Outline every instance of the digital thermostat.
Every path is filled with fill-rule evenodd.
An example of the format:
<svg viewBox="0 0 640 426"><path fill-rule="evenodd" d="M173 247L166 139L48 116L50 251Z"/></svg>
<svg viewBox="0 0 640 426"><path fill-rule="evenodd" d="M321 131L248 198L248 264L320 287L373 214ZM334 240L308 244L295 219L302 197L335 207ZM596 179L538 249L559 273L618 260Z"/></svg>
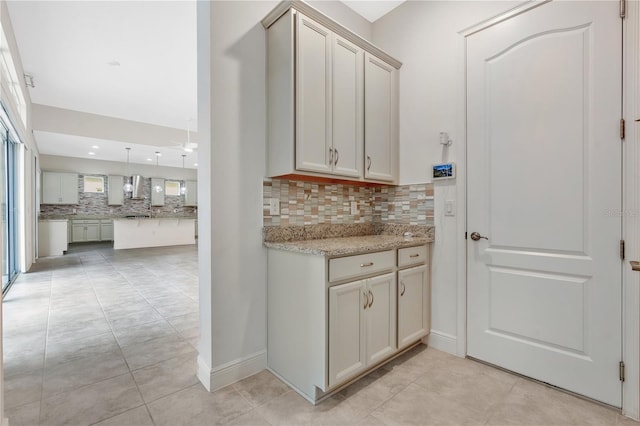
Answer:
<svg viewBox="0 0 640 426"><path fill-rule="evenodd" d="M437 180L454 179L455 177L455 163L445 163L441 164L437 164L433 165L433 181Z"/></svg>

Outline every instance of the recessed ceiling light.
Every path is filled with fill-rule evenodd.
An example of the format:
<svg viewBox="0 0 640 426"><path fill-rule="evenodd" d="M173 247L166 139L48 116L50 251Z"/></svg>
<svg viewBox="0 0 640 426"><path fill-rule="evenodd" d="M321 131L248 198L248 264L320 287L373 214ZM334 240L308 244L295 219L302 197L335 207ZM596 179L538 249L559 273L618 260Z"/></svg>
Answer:
<svg viewBox="0 0 640 426"><path fill-rule="evenodd" d="M95 149L99 149L100 147L96 145L93 145L92 148Z"/></svg>
<svg viewBox="0 0 640 426"><path fill-rule="evenodd" d="M189 153L193 152L193 149L189 148L184 148L184 151Z"/></svg>
<svg viewBox="0 0 640 426"><path fill-rule="evenodd" d="M154 161L150 158L145 159L150 162L152 161Z"/></svg>
<svg viewBox="0 0 640 426"><path fill-rule="evenodd" d="M94 155L96 154L93 152L88 152L88 154L93 156Z"/></svg>
<svg viewBox="0 0 640 426"><path fill-rule="evenodd" d="M198 163L194 163L194 166L197 167L198 165Z"/></svg>
<svg viewBox="0 0 640 426"><path fill-rule="evenodd" d="M119 67L121 65L120 62L114 59L106 63L110 66Z"/></svg>

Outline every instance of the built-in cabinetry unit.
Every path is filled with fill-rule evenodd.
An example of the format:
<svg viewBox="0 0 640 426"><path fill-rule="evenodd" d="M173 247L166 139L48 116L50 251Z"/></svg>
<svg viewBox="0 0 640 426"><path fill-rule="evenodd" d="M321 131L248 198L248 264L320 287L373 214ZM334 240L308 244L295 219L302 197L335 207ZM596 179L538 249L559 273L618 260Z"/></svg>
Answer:
<svg viewBox="0 0 640 426"><path fill-rule="evenodd" d="M160 178L151 178L151 206L164 206L165 202L164 179ZM160 188L160 190L156 189Z"/></svg>
<svg viewBox="0 0 640 426"><path fill-rule="evenodd" d="M113 219L71 219L70 234L70 241L74 243L81 242L104 241L109 241L113 240Z"/></svg>
<svg viewBox="0 0 640 426"><path fill-rule="evenodd" d="M78 174L74 173L53 172L43 171L42 174L42 204L78 204Z"/></svg>
<svg viewBox="0 0 640 426"><path fill-rule="evenodd" d="M122 205L124 200L124 176L109 175L108 178L108 196L107 205Z"/></svg>
<svg viewBox="0 0 640 426"><path fill-rule="evenodd" d="M401 63L303 2L283 3L262 21L267 30L268 175L273 177L295 174L388 182L396 182L398 154L398 73Z"/></svg>
<svg viewBox="0 0 640 426"><path fill-rule="evenodd" d="M68 248L68 220L38 220L38 258L57 255L63 255Z"/></svg>
<svg viewBox="0 0 640 426"><path fill-rule="evenodd" d="M334 258L272 248L268 248L268 367L311 402L315 402L391 358L402 350L418 342L429 333L430 298L429 293L429 245L420 245L376 252Z"/></svg>
<svg viewBox="0 0 640 426"><path fill-rule="evenodd" d="M184 195L185 197L184 206L197 206L197 181L192 181L186 180L185 185L186 191Z"/></svg>

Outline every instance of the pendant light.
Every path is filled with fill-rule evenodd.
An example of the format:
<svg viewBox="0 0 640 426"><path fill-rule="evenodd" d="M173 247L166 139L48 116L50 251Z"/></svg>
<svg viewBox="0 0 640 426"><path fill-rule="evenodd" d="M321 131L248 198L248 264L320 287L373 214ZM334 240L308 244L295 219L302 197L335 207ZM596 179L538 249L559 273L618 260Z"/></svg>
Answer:
<svg viewBox="0 0 640 426"><path fill-rule="evenodd" d="M154 186L153 189L156 193L160 193L163 192L163 189L161 185L158 184ZM156 158L156 162L157 170L159 170L159 158L161 155L161 153L157 151L155 152Z"/></svg>
<svg viewBox="0 0 640 426"><path fill-rule="evenodd" d="M133 191L133 186L131 180L132 179L129 172L129 168L130 152L131 148L127 147L126 149L125 147L127 154L127 175L125 178L125 182L123 186L123 191L126 193L132 193Z"/></svg>
<svg viewBox="0 0 640 426"><path fill-rule="evenodd" d="M180 193L181 195L185 195L187 192L186 182L183 180L181 180L180 189ZM186 154L182 154L182 164L183 174L184 172L184 165Z"/></svg>

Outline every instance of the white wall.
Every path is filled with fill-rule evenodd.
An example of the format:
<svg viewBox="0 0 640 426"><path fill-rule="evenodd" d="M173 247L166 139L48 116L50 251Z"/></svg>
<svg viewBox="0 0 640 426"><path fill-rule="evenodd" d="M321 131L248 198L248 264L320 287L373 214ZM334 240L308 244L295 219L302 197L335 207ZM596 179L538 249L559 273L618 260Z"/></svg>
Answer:
<svg viewBox="0 0 640 426"><path fill-rule="evenodd" d="M354 33L371 42L372 38L373 25L367 19L356 13L342 2L338 1L316 0L306 2L310 5L324 14L330 17L337 22L349 29Z"/></svg>
<svg viewBox="0 0 640 426"><path fill-rule="evenodd" d="M197 175L197 171L193 169L184 169L180 168L138 164L108 161L45 155L40 155L39 159L41 170L67 172L73 172L81 174L125 175L127 176L136 175L140 175L144 177L159 177L167 179L184 180L196 180Z"/></svg>
<svg viewBox="0 0 640 426"><path fill-rule="evenodd" d="M514 7L518 2L499 1L495 2L466 1L408 1L374 23L373 28L373 42L404 63L400 72L400 184L431 182L430 167L434 162L462 160L461 141L464 136L464 44L459 31ZM464 262L459 253L464 247L464 225L457 222L458 217L445 217L443 213L445 200L454 200L461 209L464 200L457 200L460 189L456 182L442 183L434 184L436 240L433 247L432 268L432 334L430 344L448 352L460 354L458 338L460 326L458 296L458 262ZM448 132L454 144L446 150L439 143L440 131Z"/></svg>
<svg viewBox="0 0 640 426"><path fill-rule="evenodd" d="M214 2L198 2L198 32L199 172L199 255L201 336L198 364L198 377L208 389L215 389L262 370L266 365L266 253L262 243L262 182L266 172L266 33L260 22L279 2L275 1L218 1ZM345 17L349 15L343 8L333 5Z"/></svg>

